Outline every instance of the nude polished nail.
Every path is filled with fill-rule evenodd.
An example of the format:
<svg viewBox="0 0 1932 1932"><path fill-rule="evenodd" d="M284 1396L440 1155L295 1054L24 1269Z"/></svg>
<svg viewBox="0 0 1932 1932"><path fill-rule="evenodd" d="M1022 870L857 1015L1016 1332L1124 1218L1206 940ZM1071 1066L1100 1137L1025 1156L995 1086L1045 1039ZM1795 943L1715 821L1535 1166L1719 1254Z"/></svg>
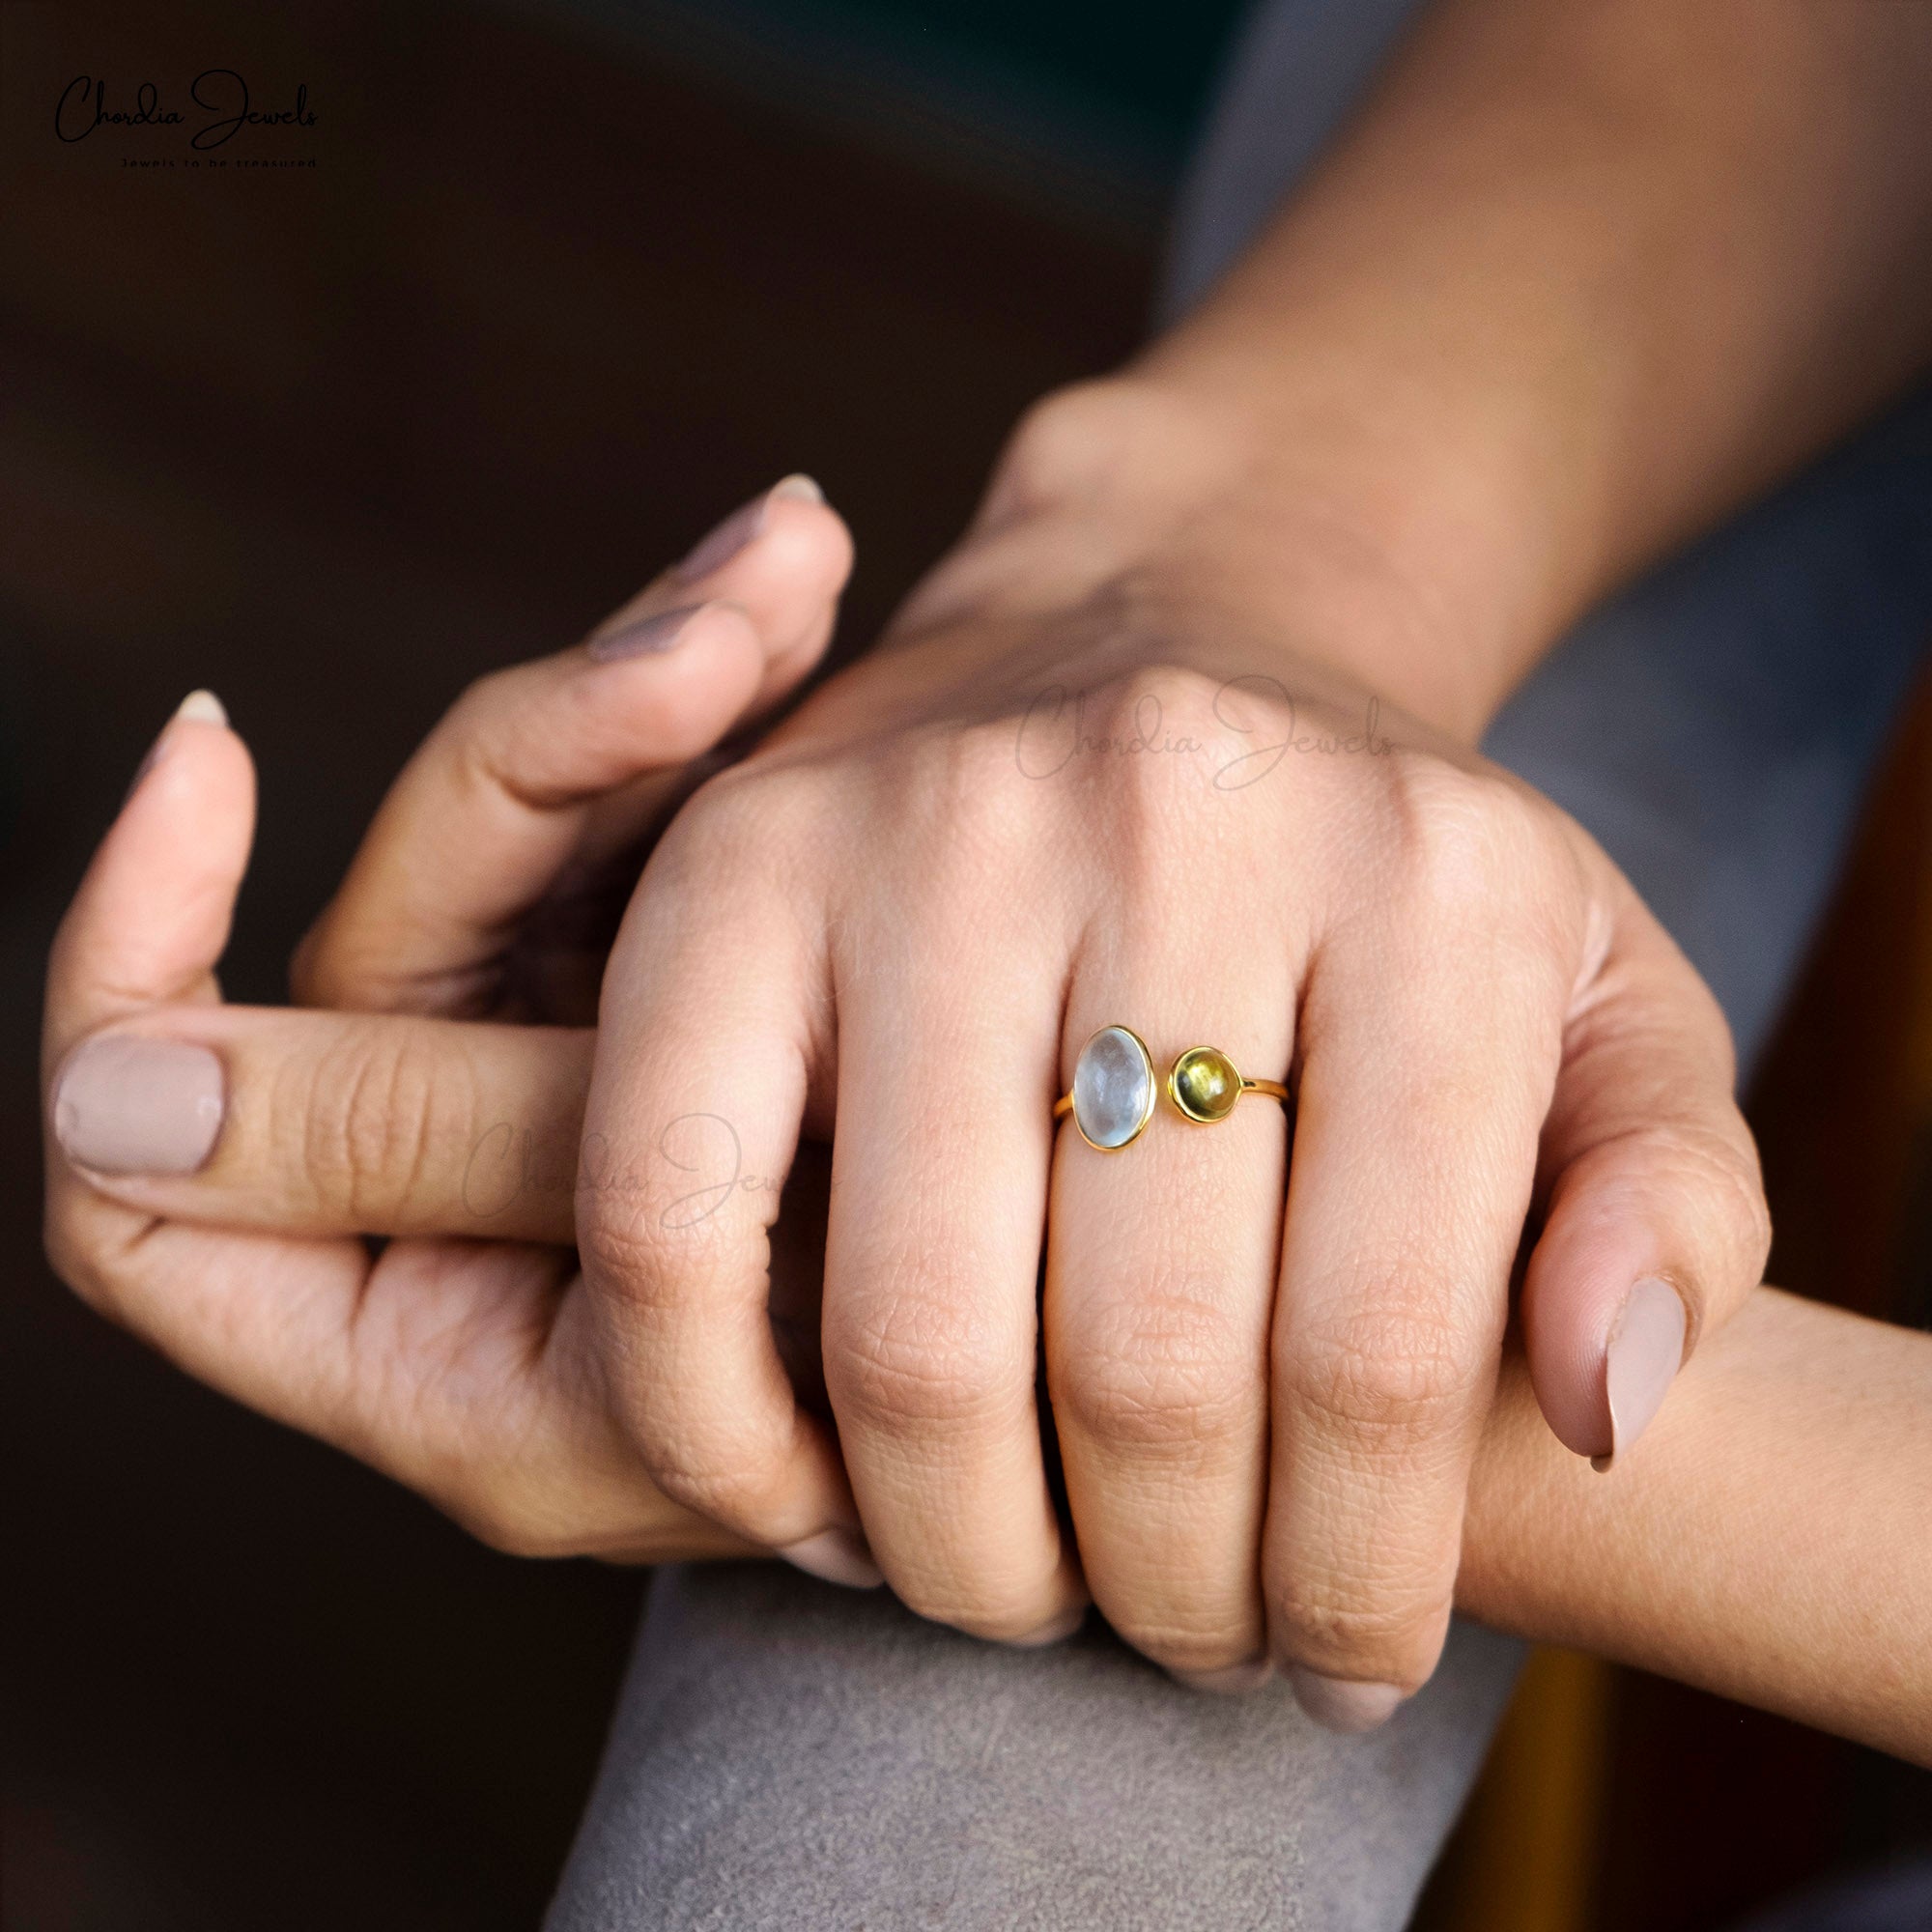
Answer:
<svg viewBox="0 0 1932 1932"><path fill-rule="evenodd" d="M585 647L592 660L607 662L667 652L676 645L689 622L704 606L694 604L659 612L595 635L587 642Z"/></svg>
<svg viewBox="0 0 1932 1932"><path fill-rule="evenodd" d="M791 497L815 502L823 501L823 492L810 476L794 472L727 517L696 545L674 568L674 574L686 582L708 575L721 567L763 532L773 501Z"/></svg>
<svg viewBox="0 0 1932 1932"><path fill-rule="evenodd" d="M221 1060L211 1049L190 1043L114 1035L82 1042L70 1056L58 1079L53 1099L54 1132L65 1153L77 1165L109 1175L185 1175L199 1170L211 1155L221 1127L225 1105L225 1081Z"/></svg>
<svg viewBox="0 0 1932 1932"><path fill-rule="evenodd" d="M205 689L196 689L185 696L168 722L169 725L184 720L226 726L229 721L224 707L215 694ZM168 738L168 727L164 726L136 768L124 798L124 807L163 756Z"/></svg>
<svg viewBox="0 0 1932 1932"><path fill-rule="evenodd" d="M1298 1705L1312 1720L1329 1730L1346 1734L1359 1734L1378 1728L1389 1719L1405 1697L1396 1685L1336 1679L1298 1665L1291 1665L1287 1674Z"/></svg>
<svg viewBox="0 0 1932 1932"><path fill-rule="evenodd" d="M1592 1458L1593 1466L1602 1473L1611 1467L1616 1457L1629 1449L1655 1416L1682 1364L1688 1319L1683 1299L1667 1282L1649 1277L1632 1288L1612 1330L1605 1356L1605 1387L1612 1431L1611 1452Z"/></svg>
<svg viewBox="0 0 1932 1932"><path fill-rule="evenodd" d="M776 1552L800 1569L826 1581L851 1588L869 1589L883 1585L885 1576L858 1537L848 1530L833 1528L781 1548Z"/></svg>

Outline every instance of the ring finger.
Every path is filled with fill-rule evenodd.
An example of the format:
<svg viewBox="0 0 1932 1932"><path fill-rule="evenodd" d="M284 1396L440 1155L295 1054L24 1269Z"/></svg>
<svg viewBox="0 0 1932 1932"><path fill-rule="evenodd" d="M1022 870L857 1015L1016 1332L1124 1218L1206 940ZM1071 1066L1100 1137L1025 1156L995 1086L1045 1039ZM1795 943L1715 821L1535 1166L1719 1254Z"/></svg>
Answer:
<svg viewBox="0 0 1932 1932"><path fill-rule="evenodd" d="M1179 1054L1203 1043L1229 1051L1238 1076L1278 1078L1293 1047L1293 982L1285 945L1267 952L1268 967L1256 974L1253 952L1213 963L1123 946L1086 960L1074 978L1064 1057L1069 1089L1091 1037L1129 1017L1145 1033L1152 1063L1143 1073L1132 1045L1114 1034L1094 1052L1115 1053L1128 1079L1151 1076L1153 1110L1142 1134L1118 1151L1089 1146L1079 1117L1063 1124L1053 1176L1045 1303L1048 1377L1070 1506L1092 1594L1120 1635L1146 1655L1205 1688L1240 1689L1268 1675L1258 1553L1266 1501L1268 1329L1281 1230L1288 1134L1282 1103L1249 1093L1209 1123L1187 1119L1167 1089ZM1208 1062L1207 1080L1186 1090L1197 1110L1215 1111L1216 1063Z"/></svg>

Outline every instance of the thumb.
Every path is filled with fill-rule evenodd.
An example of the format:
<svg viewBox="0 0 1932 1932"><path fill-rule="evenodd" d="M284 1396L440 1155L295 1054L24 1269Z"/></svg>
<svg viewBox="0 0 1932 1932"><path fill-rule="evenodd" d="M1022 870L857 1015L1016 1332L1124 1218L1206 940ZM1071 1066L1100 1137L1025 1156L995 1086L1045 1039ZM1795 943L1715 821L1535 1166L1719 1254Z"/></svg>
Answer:
<svg viewBox="0 0 1932 1932"><path fill-rule="evenodd" d="M226 713L212 693L197 691L185 699L147 753L117 818L98 850L55 936L47 980L43 1037L43 1075L81 1033L159 1001L217 1000L214 968L228 940L235 899L250 853L254 814L254 772L246 748L226 726Z"/></svg>
<svg viewBox="0 0 1932 1932"><path fill-rule="evenodd" d="M1550 1428L1567 1446L1605 1468L1642 1434L1701 1333L1734 1314L1761 1278L1770 1244L1770 1222L1754 1143L1733 1097L1735 1064L1727 1024L1707 986L1622 878L1610 952L1569 1019L1563 1063L1540 1154L1546 1216L1524 1278L1522 1316L1532 1383Z"/></svg>

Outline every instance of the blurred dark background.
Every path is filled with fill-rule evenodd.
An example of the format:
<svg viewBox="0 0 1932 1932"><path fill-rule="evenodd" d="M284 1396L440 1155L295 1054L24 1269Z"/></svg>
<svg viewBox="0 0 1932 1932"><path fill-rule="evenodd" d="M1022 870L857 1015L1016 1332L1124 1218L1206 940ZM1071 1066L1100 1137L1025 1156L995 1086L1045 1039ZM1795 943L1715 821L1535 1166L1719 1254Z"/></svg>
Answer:
<svg viewBox="0 0 1932 1932"><path fill-rule="evenodd" d="M845 647L859 645L964 519L1003 432L1034 395L1119 358L1144 327L1170 194L1236 12L1232 0L1161 7L1085 0L844 0L842 5L0 5L0 982L6 1291L0 1297L0 1923L10 1932L531 1926L541 1911L582 1802L644 1583L639 1576L494 1557L382 1481L193 1387L86 1312L40 1259L35 1034L43 955L55 919L148 741L187 688L217 690L260 761L262 827L224 982L239 1000L279 1000L289 950L326 895L388 778L458 689L481 670L566 643L738 501L794 468L816 474L860 537ZM1849 1747L1651 1682L1548 1658L1533 1671L1477 1804L1425 1908L1429 1923L1599 1932L1711 1926L1784 1887L1932 1833L1927 1783ZM1921 1279L1922 1125L1932 1111L1932 927L1923 899L1932 758L1901 756L1756 1103L1780 1223L1778 1279L1882 1311ZM155 127L55 139L53 102L74 75L104 76L117 108L147 79L177 99L212 66L244 72L259 106L283 107L305 86L313 128L243 130L213 169Z"/></svg>

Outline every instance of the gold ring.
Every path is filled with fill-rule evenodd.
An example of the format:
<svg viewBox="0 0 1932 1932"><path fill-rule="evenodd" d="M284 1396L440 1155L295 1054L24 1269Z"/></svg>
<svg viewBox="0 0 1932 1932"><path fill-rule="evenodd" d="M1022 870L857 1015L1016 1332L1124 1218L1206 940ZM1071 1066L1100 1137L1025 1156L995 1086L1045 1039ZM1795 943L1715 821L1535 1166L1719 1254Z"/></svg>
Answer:
<svg viewBox="0 0 1932 1932"><path fill-rule="evenodd" d="M1070 1114L1083 1140L1100 1151L1116 1151L1137 1140L1152 1115L1156 1093L1152 1059L1144 1041L1128 1027L1115 1025L1102 1028L1086 1042L1077 1061L1072 1088L1054 1104L1056 1121ZM1285 1101L1291 1096L1283 1083L1242 1077L1227 1054L1208 1046L1193 1046L1178 1056L1164 1083L1172 1104L1186 1121L1207 1125L1226 1119L1243 1095L1251 1093Z"/></svg>

